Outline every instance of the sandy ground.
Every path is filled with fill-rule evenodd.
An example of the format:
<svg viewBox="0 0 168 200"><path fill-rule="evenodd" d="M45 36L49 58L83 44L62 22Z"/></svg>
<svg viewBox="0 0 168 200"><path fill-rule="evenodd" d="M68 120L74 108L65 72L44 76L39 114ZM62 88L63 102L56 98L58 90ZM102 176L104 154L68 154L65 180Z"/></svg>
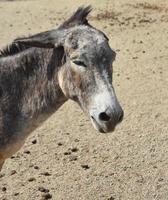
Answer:
<svg viewBox="0 0 168 200"><path fill-rule="evenodd" d="M77 105L70 101L67 103L42 126L31 135L22 149L10 159L6 161L0 176L0 200L39 200L51 198L55 200L168 200L168 129L167 125L168 117L168 69L168 6L164 0L138 0L98 0L48 0L44 0L28 1L0 1L0 43L2 47L16 37L39 32L55 27L74 11L80 5L91 4L94 8L90 18L91 23L105 32L110 39L110 43L117 53L117 58L114 65L114 85L119 99L124 108L125 118L122 124L118 126L115 132L105 135L96 132L91 125L89 118L85 116Z"/></svg>

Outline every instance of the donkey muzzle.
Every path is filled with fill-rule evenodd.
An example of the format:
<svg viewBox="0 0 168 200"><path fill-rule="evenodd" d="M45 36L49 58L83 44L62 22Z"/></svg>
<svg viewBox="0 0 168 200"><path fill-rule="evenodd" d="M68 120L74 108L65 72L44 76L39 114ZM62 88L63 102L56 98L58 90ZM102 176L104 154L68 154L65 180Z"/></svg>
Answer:
<svg viewBox="0 0 168 200"><path fill-rule="evenodd" d="M95 129L101 132L105 133L114 131L117 124L121 122L123 119L124 113L122 108L117 98L114 90L112 86L110 85L109 87L105 87L95 94L95 96L94 94L91 102L89 111L92 123Z"/></svg>
<svg viewBox="0 0 168 200"><path fill-rule="evenodd" d="M124 114L123 110L120 105L117 109L112 109L114 108L109 107L103 111L102 112L98 112L98 110L92 110L90 113L92 123L95 129L99 131L100 132L105 133L114 131L117 124L121 122L123 120Z"/></svg>

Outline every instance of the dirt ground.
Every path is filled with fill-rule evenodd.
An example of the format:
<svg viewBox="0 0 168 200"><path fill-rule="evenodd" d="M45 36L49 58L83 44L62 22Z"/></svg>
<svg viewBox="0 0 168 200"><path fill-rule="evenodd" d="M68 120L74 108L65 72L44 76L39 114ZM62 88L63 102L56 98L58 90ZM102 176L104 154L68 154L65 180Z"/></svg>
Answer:
<svg viewBox="0 0 168 200"><path fill-rule="evenodd" d="M48 0L4 1L0 0L0 47L8 44L16 37L35 33L53 28L69 16L80 5L93 5L93 11L90 16L90 23L105 32L110 39L111 47L118 53L114 66L114 84L117 95L125 111L124 121L118 126L115 132L108 134L100 134L94 130L89 119L76 104L70 101L64 105L45 123L30 136L22 149L10 159L7 160L0 175L0 200L39 200L52 198L54 200L168 200L168 88L168 5L165 0L68 0Z"/></svg>

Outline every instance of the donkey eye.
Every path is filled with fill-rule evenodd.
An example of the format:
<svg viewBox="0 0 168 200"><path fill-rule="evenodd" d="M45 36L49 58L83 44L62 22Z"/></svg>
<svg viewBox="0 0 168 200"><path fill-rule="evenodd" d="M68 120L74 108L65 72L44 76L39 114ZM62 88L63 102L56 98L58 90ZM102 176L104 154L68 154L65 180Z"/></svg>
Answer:
<svg viewBox="0 0 168 200"><path fill-rule="evenodd" d="M73 63L80 66L87 67L84 62L78 60L74 60L76 61L73 61Z"/></svg>

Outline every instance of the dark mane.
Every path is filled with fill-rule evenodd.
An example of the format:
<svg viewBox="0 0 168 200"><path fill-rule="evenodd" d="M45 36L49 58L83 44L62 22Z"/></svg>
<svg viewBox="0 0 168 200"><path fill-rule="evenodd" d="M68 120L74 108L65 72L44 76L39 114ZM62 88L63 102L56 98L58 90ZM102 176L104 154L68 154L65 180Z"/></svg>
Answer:
<svg viewBox="0 0 168 200"><path fill-rule="evenodd" d="M11 43L11 44L2 49L0 49L0 58L2 57L6 57L14 55L19 53L29 48L31 47L29 47L19 43Z"/></svg>

